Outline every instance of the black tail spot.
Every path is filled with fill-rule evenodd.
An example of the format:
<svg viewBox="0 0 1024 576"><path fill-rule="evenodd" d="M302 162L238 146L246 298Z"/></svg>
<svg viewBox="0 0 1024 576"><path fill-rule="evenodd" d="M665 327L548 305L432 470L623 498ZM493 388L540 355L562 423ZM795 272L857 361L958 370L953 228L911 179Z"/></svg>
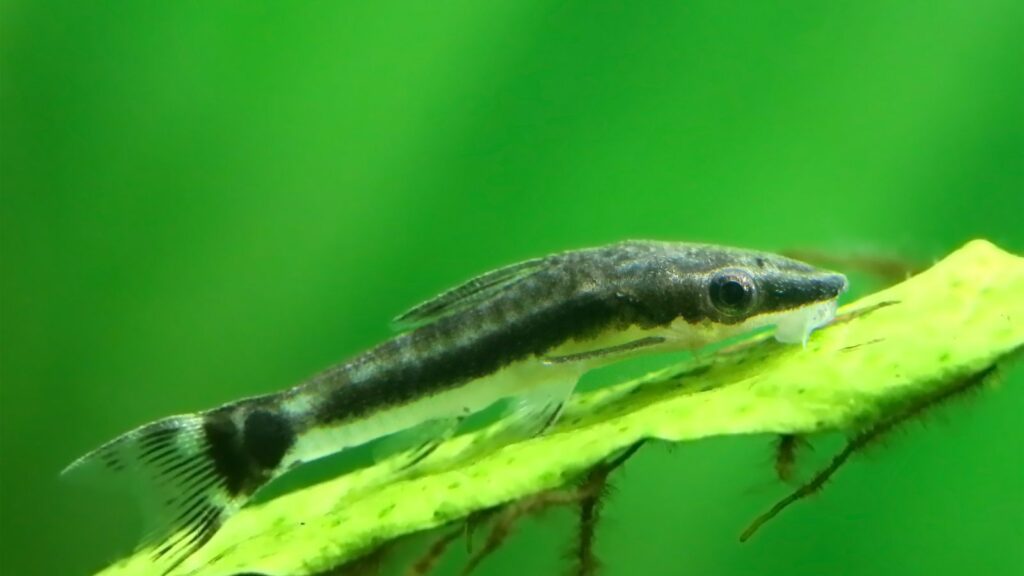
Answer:
<svg viewBox="0 0 1024 576"><path fill-rule="evenodd" d="M247 460L240 449L239 432L236 426L226 414L209 413L204 417L203 428L207 445L207 452L218 474L223 480L227 490L232 496L242 493L249 482L249 468Z"/></svg>
<svg viewBox="0 0 1024 576"><path fill-rule="evenodd" d="M253 460L257 466L263 470L273 470L279 465L285 453L295 443L295 433L289 422L283 416L264 410L256 410L248 415L245 421L244 428L243 445L246 452Z"/></svg>
<svg viewBox="0 0 1024 576"><path fill-rule="evenodd" d="M263 409L258 409L246 415L241 431L228 414L215 412L207 414L203 424L208 447L208 453L231 495L251 495L269 479L287 451L294 444L295 436L293 429L284 417Z"/></svg>

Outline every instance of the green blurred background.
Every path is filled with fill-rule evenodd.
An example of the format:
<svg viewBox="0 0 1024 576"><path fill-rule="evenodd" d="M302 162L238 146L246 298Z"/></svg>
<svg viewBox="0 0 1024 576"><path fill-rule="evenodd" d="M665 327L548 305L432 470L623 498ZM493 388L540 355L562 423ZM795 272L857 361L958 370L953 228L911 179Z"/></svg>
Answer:
<svg viewBox="0 0 1024 576"><path fill-rule="evenodd" d="M526 257L626 238L700 240L771 249L881 250L929 261L978 236L1020 253L1024 248L1024 4L1020 0L904 2L557 2L38 2L3 0L0 15L2 162L0 312L0 573L82 575L121 555L137 534L138 518L57 480L59 469L89 448L143 421L290 385L389 336L386 321L402 309L477 272ZM772 480L769 438L730 439L642 452L619 479L597 544L609 575L780 574L1010 575L1024 573L1024 370L1018 365L996 390L942 411L849 465L823 494L790 510L745 546L736 541L742 527L786 490ZM555 513L528 524L479 574L558 574L571 534L571 515ZM446 574L458 568L459 551L446 561Z"/></svg>

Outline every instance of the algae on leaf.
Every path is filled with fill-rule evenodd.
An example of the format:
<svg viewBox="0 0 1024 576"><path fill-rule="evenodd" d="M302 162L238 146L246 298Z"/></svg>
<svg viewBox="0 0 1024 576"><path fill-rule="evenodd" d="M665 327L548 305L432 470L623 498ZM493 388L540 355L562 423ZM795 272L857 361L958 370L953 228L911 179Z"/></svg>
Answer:
<svg viewBox="0 0 1024 576"><path fill-rule="evenodd" d="M836 430L856 439L882 429L900 415L963 388L964 383L988 375L1024 346L1024 260L981 240L973 241L923 273L843 308L836 323L815 333L805 348L777 343L763 336L737 347L630 382L575 397L558 427L546 436L507 446L483 456L465 458L478 436L494 432L486 430L452 439L431 455L429 472L411 479L396 479L393 467L387 462L242 510L207 545L171 572L179 576L225 576L246 573L288 576L310 576L325 573L400 537L466 519L473 514L579 481L600 464L646 438L680 442L721 435L770 433L796 436ZM105 576L126 576L153 573L147 549L102 571Z"/></svg>

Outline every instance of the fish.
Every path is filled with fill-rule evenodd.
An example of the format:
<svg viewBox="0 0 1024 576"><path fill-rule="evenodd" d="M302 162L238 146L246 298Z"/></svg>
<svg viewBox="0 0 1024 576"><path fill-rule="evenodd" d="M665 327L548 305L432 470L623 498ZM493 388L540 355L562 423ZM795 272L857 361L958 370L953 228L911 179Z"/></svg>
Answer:
<svg viewBox="0 0 1024 576"><path fill-rule="evenodd" d="M639 355L698 348L772 325L780 342L806 345L809 335L834 317L838 298L848 287L846 276L767 252L705 244L631 240L600 247L566 251L520 262L480 275L413 308L393 320L396 336L295 386L275 393L249 397L199 412L170 416L141 426L110 441L70 464L64 474L95 466L137 477L159 522L152 536L154 561L168 563L168 571L200 548L264 486L296 466L410 430L422 430L423 441L409 452L409 466L414 466L456 431L463 419L503 400L515 404L514 415L533 436L551 432L580 377L590 370Z"/></svg>

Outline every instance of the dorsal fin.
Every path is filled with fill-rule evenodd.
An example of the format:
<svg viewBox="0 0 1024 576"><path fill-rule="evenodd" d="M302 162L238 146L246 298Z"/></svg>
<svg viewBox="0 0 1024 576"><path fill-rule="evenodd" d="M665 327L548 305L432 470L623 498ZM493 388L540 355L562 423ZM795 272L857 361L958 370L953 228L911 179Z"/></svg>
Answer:
<svg viewBox="0 0 1024 576"><path fill-rule="evenodd" d="M400 332L431 323L440 318L488 300L544 267L547 262L547 258L537 258L510 265L485 273L418 305L398 316L392 322L392 327Z"/></svg>

